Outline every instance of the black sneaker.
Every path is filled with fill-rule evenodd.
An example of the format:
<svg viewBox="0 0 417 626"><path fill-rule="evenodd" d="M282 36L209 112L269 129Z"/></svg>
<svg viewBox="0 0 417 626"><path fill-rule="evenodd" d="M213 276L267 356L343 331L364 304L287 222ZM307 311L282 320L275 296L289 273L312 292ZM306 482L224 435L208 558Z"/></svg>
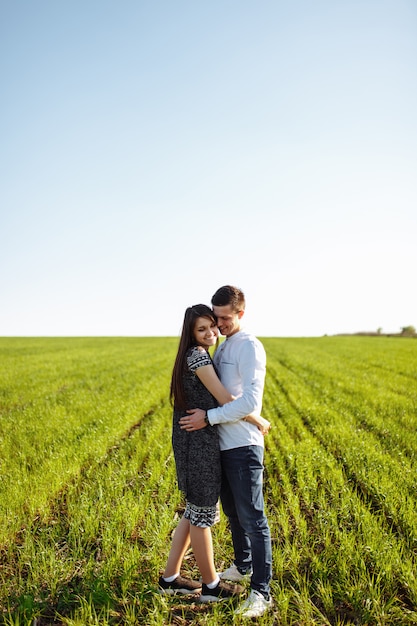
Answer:
<svg viewBox="0 0 417 626"><path fill-rule="evenodd" d="M200 603L204 603L217 602L228 599L231 599L238 596L244 592L244 587L239 585L233 584L221 580L215 588L211 589L203 583L202 588L202 592L198 600Z"/></svg>
<svg viewBox="0 0 417 626"><path fill-rule="evenodd" d="M159 579L159 594L172 595L178 594L187 595L191 595L199 593L201 590L201 584L192 580L181 577L183 576L178 576L174 581L170 582L165 581L162 576Z"/></svg>

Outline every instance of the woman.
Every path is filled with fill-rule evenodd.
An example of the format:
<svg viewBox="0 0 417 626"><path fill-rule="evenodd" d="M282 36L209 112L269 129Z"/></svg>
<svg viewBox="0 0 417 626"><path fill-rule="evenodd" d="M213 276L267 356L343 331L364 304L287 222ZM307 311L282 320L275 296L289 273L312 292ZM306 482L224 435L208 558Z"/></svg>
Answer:
<svg viewBox="0 0 417 626"><path fill-rule="evenodd" d="M217 427L209 425L203 429L188 432L180 427L179 420L185 415L187 410L197 406L207 410L231 401L233 397L222 385L214 369L208 349L218 344L218 329L212 310L205 305L201 304L187 308L172 376L170 392L174 407L172 440L179 488L184 492L186 500L185 512L175 531L171 549L163 575L159 578L159 592L167 594L194 594L202 590L200 602L212 602L231 597L243 591L242 587L221 581L214 566L211 526L215 523L221 482L220 456ZM180 567L190 542L202 577L202 584L180 577ZM248 416L244 418L254 423L265 433L269 427L269 422L260 417Z"/></svg>

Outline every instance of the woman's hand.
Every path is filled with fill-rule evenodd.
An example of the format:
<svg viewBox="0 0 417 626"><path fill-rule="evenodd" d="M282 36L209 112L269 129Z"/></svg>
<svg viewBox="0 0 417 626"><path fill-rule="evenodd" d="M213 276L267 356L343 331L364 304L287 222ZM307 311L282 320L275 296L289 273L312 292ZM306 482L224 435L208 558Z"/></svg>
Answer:
<svg viewBox="0 0 417 626"><path fill-rule="evenodd" d="M261 416L258 416L250 415L243 418L248 422L254 424L259 429L262 434L262 435L266 435L269 431L271 427L271 423L267 420Z"/></svg>

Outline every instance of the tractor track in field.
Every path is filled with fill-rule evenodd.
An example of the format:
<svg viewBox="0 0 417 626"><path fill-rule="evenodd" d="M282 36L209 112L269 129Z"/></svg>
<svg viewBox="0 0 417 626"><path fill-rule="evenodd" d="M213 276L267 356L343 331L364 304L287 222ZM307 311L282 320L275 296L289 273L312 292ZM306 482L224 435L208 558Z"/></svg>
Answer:
<svg viewBox="0 0 417 626"><path fill-rule="evenodd" d="M66 512L66 503L67 495L70 489L78 484L81 485L95 469L110 464L116 457L125 444L131 440L141 429L146 427L145 421L152 418L155 414L163 408L165 404L161 403L154 406L141 416L139 420L130 426L127 431L120 436L116 442L109 446L103 456L98 460L87 459L80 467L79 472L72 477L51 499L49 504L48 523L53 523L57 518L61 518ZM11 538L8 543L0 547L0 567L5 566L5 561L10 553L10 546L13 545L17 547L21 546L24 540L24 536L30 528L35 528L39 527L41 515L37 513L28 523L23 525ZM149 457L149 451L143 455L140 465L137 468L138 474L145 465ZM44 513L41 518L46 518Z"/></svg>

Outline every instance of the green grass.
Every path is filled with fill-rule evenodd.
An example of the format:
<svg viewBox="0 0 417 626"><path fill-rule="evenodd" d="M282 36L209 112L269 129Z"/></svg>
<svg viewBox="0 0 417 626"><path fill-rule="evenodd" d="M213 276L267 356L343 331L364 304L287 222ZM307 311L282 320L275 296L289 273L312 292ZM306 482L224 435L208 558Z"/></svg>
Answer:
<svg viewBox="0 0 417 626"><path fill-rule="evenodd" d="M170 548L170 537L183 503L177 489L171 446L171 409L167 395L177 338L78 338L66 339L2 338L0 344L0 623L8 625L116 625L121 624L174 625L237 623L231 605L201 606L190 600L158 596L155 585ZM414 339L351 337L328 337L313 339L262 339L269 356L263 414L274 424L267 438L265 491L273 541L274 570L273 585L274 612L259 619L258 624L337 625L417 624L417 467L417 343ZM221 570L232 559L232 548L225 518L213 529L217 569ZM199 576L191 552L184 563L184 575Z"/></svg>

